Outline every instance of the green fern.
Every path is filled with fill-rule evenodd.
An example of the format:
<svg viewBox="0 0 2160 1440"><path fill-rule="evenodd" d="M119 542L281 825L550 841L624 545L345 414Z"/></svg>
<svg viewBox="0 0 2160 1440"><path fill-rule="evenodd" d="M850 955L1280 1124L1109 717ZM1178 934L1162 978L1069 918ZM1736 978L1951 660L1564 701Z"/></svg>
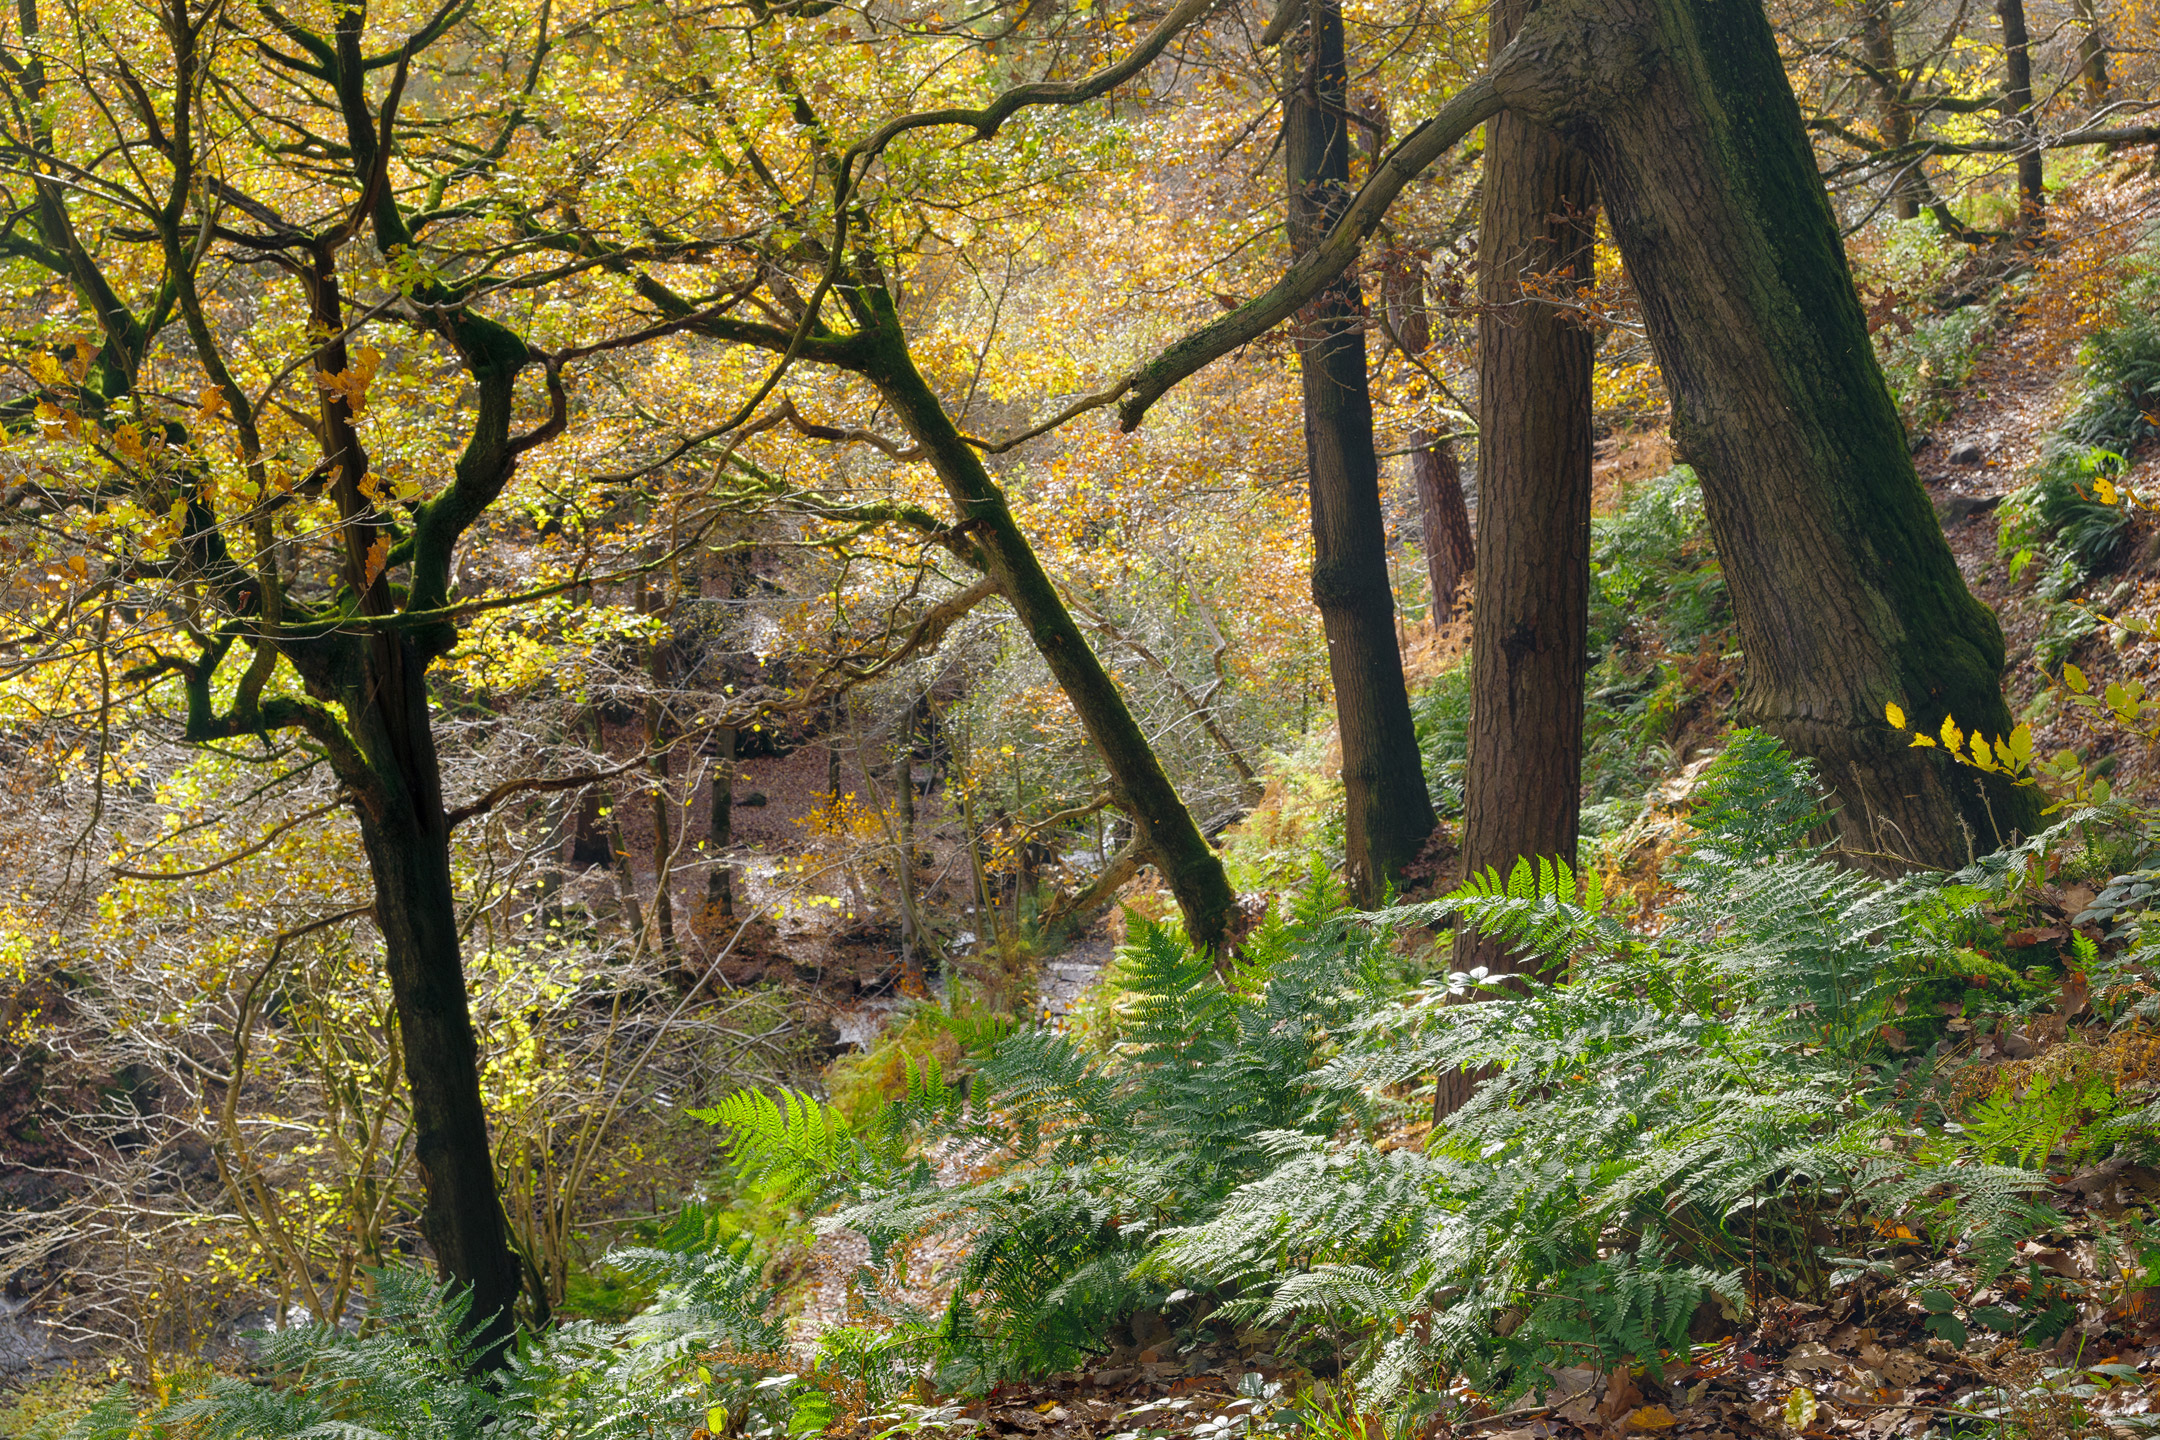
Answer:
<svg viewBox="0 0 2160 1440"><path fill-rule="evenodd" d="M522 1339L503 1371L483 1381L472 1376L473 1344L467 1295L401 1267L376 1273L373 1311L359 1334L320 1325L279 1329L261 1336L259 1363L271 1385L221 1377L148 1418L190 1440L669 1440L725 1410L733 1433L783 1435L792 1415L795 1386L777 1362L784 1329L768 1315L772 1297L745 1242L718 1244L714 1216L694 1209L670 1233L679 1248L612 1251L607 1261L658 1287L658 1299L644 1314L621 1323L576 1322ZM62 1440L116 1440L140 1432L141 1421L123 1389L110 1394Z"/></svg>

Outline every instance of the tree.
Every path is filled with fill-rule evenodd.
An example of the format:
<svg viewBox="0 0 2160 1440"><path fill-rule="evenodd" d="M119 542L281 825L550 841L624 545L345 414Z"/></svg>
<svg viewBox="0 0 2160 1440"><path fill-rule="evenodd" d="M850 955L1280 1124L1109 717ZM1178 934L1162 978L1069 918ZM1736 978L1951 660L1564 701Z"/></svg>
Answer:
<svg viewBox="0 0 2160 1440"><path fill-rule="evenodd" d="M2012 729L2000 686L2004 649L1999 626L1966 589L1915 473L1893 402L1881 375L1794 96L1760 5L1689 0L1564 0L1533 10L1509 48L1386 156L1328 237L1265 294L1169 346L1114 388L1129 426L1176 380L1286 319L1354 255L1407 183L1483 119L1509 108L1557 132L1587 156L1643 308L1674 408L1674 442L1699 473L1748 657L1742 715L1815 760L1840 801L1838 821L1853 858L1874 865L1962 865L1975 848L2035 827L2038 807L2028 791L1957 773L1941 754L1909 748L1883 718L1893 702L1929 730L1946 718L1995 737Z"/></svg>
<svg viewBox="0 0 2160 1440"><path fill-rule="evenodd" d="M1423 777L1397 640L1367 372L1364 303L1354 272L1346 269L1305 306L1296 329L1314 540L1311 593L1325 625L1343 762L1346 864L1352 892L1363 904L1378 904L1437 823ZM1288 0L1270 33L1292 18L1284 51L1284 138L1291 254L1302 256L1331 228L1350 196L1348 83L1341 9L1336 0Z"/></svg>
<svg viewBox="0 0 2160 1440"><path fill-rule="evenodd" d="M1431 618L1436 625L1453 620L1459 591L1475 570L1475 541L1463 487L1459 452L1453 436L1422 425L1411 430L1407 438L1410 478L1418 507L1421 540L1432 598ZM1420 364L1432 345L1432 321L1425 295L1424 257L1399 244L1389 247L1382 272L1383 304L1391 337L1406 358Z"/></svg>
<svg viewBox="0 0 2160 1440"><path fill-rule="evenodd" d="M1472 697L1462 845L1467 873L1510 872L1519 858L1575 855L1580 815L1592 453L1590 384L1595 339L1574 314L1549 302L1593 283L1593 189L1587 161L1563 140L1520 114L1504 112L1487 122L1479 244L1479 592L1472 619ZM1507 947L1462 925L1454 945L1457 969L1508 970ZM1524 5L1503 3L1490 13L1490 52L1502 52L1522 23Z"/></svg>
<svg viewBox="0 0 2160 1440"><path fill-rule="evenodd" d="M2035 133L2037 122L2035 110L2031 55L2024 0L1996 0L1995 12L2002 31L2005 65L2005 82L2001 101L2002 111L2014 128L2019 206L2018 228L2021 232L2038 231L2043 223L2044 195L2043 152Z"/></svg>

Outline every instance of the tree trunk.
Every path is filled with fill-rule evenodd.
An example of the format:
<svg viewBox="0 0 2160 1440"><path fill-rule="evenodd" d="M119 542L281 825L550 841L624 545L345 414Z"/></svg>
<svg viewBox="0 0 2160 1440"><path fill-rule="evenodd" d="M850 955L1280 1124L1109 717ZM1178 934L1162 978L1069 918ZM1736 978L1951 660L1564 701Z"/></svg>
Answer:
<svg viewBox="0 0 2160 1440"><path fill-rule="evenodd" d="M2019 231L2027 233L2037 232L2043 224L2043 153L2039 146L2033 102L2030 46L2023 0L1996 0L1996 14L2000 23L2005 51L2005 87L2001 112L2013 120L2018 139L2027 146L2017 154L2016 169L2019 197Z"/></svg>
<svg viewBox="0 0 2160 1440"><path fill-rule="evenodd" d="M1323 622L1336 705L1346 803L1345 844L1349 886L1359 904L1376 905L1420 850L1435 824L1411 717L1396 633L1368 385L1364 305L1354 270L1346 270L1302 310L1295 331L1301 374L1314 551L1311 590ZM1289 195L1289 237L1293 256L1303 256L1331 228L1350 198L1346 62L1340 0L1306 0L1297 43L1285 47L1284 147Z"/></svg>
<svg viewBox="0 0 2160 1440"><path fill-rule="evenodd" d="M1471 875L1495 868L1505 877L1520 857L1576 859L1580 809L1592 450L1590 386L1594 339L1584 324L1524 291L1533 276L1567 287L1591 282L1594 192L1588 161L1560 137L1514 113L1488 121L1479 243L1479 449L1478 594L1472 617L1472 707L1465 792L1464 864ZM1454 967L1505 972L1514 966L1501 945L1458 926ZM1510 0L1491 11L1490 46L1497 54L1524 21L1523 0Z"/></svg>
<svg viewBox="0 0 2160 1440"><path fill-rule="evenodd" d="M859 325L867 375L936 469L966 532L977 544L986 570L1023 625L1087 732L1105 766L1119 807L1127 813L1178 903L1189 938L1203 950L1218 950L1226 943L1235 899L1219 858L1193 820L1106 669L1085 640L976 451L962 437L909 354L890 295L879 285L844 290Z"/></svg>
<svg viewBox="0 0 2160 1440"><path fill-rule="evenodd" d="M1866 0L1859 13L1861 48L1873 73L1866 82L1876 101L1878 125L1885 146L1898 150L1911 142L1914 122L1903 92L1904 81L1895 34L1893 0ZM1921 175L1922 158L1914 157L1892 178L1893 211L1900 220L1916 219L1929 188Z"/></svg>
<svg viewBox="0 0 2160 1440"><path fill-rule="evenodd" d="M1898 703L1924 733L1951 714L1964 728L2000 737L2013 725L1999 687L2005 646L1994 616L1970 596L1915 473L1895 406L1877 365L1828 201L1770 28L1758 4L1721 0L1561 0L1531 18L1537 32L1493 76L1501 101L1558 130L1590 157L1672 400L1675 444L1698 473L1746 650L1742 714L1815 761L1841 805L1838 821L1854 859L1882 867L1950 866L2038 824L2035 795L1954 767L1940 749L1914 749L1885 723L1885 704Z"/></svg>
<svg viewBox="0 0 2160 1440"><path fill-rule="evenodd" d="M927 994L918 928L918 903L915 868L915 796L913 778L915 702L911 699L898 721L895 738L899 840L895 874L901 910L901 987L903 995L917 999Z"/></svg>
<svg viewBox="0 0 2160 1440"><path fill-rule="evenodd" d="M395 1006L411 1105L414 1153L424 1183L421 1228L443 1277L469 1287L481 1349L480 1369L493 1369L514 1331L521 1270L512 1253L498 1193L479 1076L478 1049L463 972L440 770L431 732L423 663L404 639L379 634L368 644L359 683L343 698L370 775L355 803L374 886L376 914Z"/></svg>
<svg viewBox="0 0 2160 1440"><path fill-rule="evenodd" d="M732 845L732 793L735 779L736 731L731 727L721 727L715 734L715 766L710 784L710 806L707 839L712 861L707 880L707 903L711 926L716 939L724 940L720 929L735 924L733 867L728 855Z"/></svg>
<svg viewBox="0 0 2160 1440"><path fill-rule="evenodd" d="M1455 619L1455 605L1463 582L1475 571L1475 549L1455 441L1444 433L1420 427L1408 436L1410 477L1419 512L1421 536L1432 595L1431 620L1437 627ZM1393 338L1408 358L1423 358L1431 346L1431 316L1425 304L1422 259L1406 249L1397 246L1389 251L1383 276L1383 297Z"/></svg>
<svg viewBox="0 0 2160 1440"><path fill-rule="evenodd" d="M2095 0L2074 0L2075 13L2084 31L2078 46L2078 71L2089 110L2097 112L2106 105L2111 85L2107 62L2107 48Z"/></svg>

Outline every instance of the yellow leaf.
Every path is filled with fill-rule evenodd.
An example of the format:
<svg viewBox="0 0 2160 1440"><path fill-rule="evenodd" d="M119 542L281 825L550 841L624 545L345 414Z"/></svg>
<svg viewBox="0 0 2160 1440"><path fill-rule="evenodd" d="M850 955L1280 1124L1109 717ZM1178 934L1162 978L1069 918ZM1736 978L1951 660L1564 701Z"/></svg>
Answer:
<svg viewBox="0 0 2160 1440"><path fill-rule="evenodd" d="M363 588L372 584L381 573L386 563L389 550L389 540L387 535L379 535L366 552Z"/></svg>
<svg viewBox="0 0 2160 1440"><path fill-rule="evenodd" d="M50 354L40 352L30 357L28 367L33 378L43 385L58 385L64 378L64 371L58 360Z"/></svg>
<svg viewBox="0 0 2160 1440"><path fill-rule="evenodd" d="M1885 711L1886 717L1891 726L1896 729L1902 731L1907 728L1906 716L1900 707L1894 703L1886 704Z"/></svg>
<svg viewBox="0 0 2160 1440"><path fill-rule="evenodd" d="M1933 739L1924 735L1917 735L1911 740L1909 748L1917 748L1921 747L1934 748L1938 742Z"/></svg>
<svg viewBox="0 0 2160 1440"><path fill-rule="evenodd" d="M2025 723L2015 727L2008 738L2008 745L2011 753L2020 764L2028 764L2034 752L2034 741L2031 727Z"/></svg>
<svg viewBox="0 0 2160 1440"><path fill-rule="evenodd" d="M1962 751L1964 744L1964 734L1952 717L1945 715L1940 732L1944 747L1954 752Z"/></svg>
<svg viewBox="0 0 2160 1440"><path fill-rule="evenodd" d="M1987 741L1977 731L1970 736L1970 746L1973 764L1985 771L1992 771L1996 766Z"/></svg>
<svg viewBox="0 0 2160 1440"><path fill-rule="evenodd" d="M1631 1412L1627 1417L1625 1423L1627 1429L1636 1432L1653 1432L1669 1429L1677 1424L1677 1417L1666 1407L1659 1405L1646 1405Z"/></svg>
<svg viewBox="0 0 2160 1440"><path fill-rule="evenodd" d="M2074 692L2085 693L2089 687L2087 679L2078 666L2066 663L2063 668L2064 681Z"/></svg>
<svg viewBox="0 0 2160 1440"><path fill-rule="evenodd" d="M1791 1391L1783 1408L1783 1417L1788 1427L1795 1430L1804 1431L1814 1423L1818 1412L1816 1397L1804 1386Z"/></svg>

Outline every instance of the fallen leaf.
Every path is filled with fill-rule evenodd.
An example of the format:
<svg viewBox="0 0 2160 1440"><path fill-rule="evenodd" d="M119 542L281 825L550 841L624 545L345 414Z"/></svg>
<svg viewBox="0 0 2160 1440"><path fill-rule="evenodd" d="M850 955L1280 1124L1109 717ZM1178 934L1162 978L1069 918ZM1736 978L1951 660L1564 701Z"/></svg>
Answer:
<svg viewBox="0 0 2160 1440"><path fill-rule="evenodd" d="M1660 1405L1647 1405L1633 1411L1626 1416L1625 1425L1628 1430L1640 1432L1652 1432L1668 1429L1677 1424L1677 1419L1669 1409Z"/></svg>
<svg viewBox="0 0 2160 1440"><path fill-rule="evenodd" d="M1609 1423L1614 1423L1640 1403L1643 1397L1628 1367L1622 1366L1612 1370L1603 1402L1598 1405L1596 1414Z"/></svg>

